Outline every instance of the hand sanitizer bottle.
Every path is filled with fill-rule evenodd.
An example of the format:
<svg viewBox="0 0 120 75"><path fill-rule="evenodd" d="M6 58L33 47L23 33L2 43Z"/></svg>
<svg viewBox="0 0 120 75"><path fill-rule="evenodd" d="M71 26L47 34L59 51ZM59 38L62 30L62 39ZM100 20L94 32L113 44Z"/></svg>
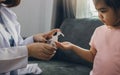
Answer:
<svg viewBox="0 0 120 75"><path fill-rule="evenodd" d="M64 34L62 32L58 32L54 35L53 35L51 39L49 39L47 43L51 44L56 50L56 46L55 41L58 41L58 38L61 34L64 38Z"/></svg>

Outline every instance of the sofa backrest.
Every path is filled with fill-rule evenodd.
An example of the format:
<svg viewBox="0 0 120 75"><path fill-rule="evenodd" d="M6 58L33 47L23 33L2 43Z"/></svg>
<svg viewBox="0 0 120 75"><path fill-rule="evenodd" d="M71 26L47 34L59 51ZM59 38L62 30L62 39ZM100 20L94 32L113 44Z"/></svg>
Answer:
<svg viewBox="0 0 120 75"><path fill-rule="evenodd" d="M60 28L64 35L65 35L64 37L60 36L59 39L59 41L68 41L77 45L83 48L88 49L90 48L89 43L89 42L94 31L96 27L101 26L99 25L103 25L103 23L99 20L94 18L94 19L89 18L85 18L83 19L66 19L63 23ZM91 65L90 63L84 60L78 56L73 52L69 50L68 52L68 50L66 51L58 49L56 54L54 58L60 60L71 62L78 63L80 63L88 66Z"/></svg>

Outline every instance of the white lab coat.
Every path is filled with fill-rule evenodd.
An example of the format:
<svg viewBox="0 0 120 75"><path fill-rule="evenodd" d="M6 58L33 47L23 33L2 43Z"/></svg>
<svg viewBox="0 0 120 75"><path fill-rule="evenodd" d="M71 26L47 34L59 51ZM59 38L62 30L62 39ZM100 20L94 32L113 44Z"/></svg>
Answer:
<svg viewBox="0 0 120 75"><path fill-rule="evenodd" d="M15 42L15 47L10 47L10 44L8 39L4 32L4 30L2 26L1 25L0 23L0 75L1 73L5 73L21 68L26 67L28 62L28 54L26 46L26 44L32 43L33 42L33 38L32 36L28 38L25 40L23 40L20 34L20 26L16 19L17 19L17 18L14 12L12 12L9 8L3 7L5 6L1 4L0 7L0 16L2 17L4 24L5 25L12 36Z"/></svg>

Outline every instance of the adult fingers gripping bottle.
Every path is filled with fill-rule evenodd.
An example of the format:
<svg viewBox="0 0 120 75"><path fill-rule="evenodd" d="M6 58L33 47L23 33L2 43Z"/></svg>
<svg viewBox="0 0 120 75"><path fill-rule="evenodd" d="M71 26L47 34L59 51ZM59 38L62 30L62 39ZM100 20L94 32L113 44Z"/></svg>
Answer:
<svg viewBox="0 0 120 75"><path fill-rule="evenodd" d="M51 36L53 37L47 41L47 43L52 45L55 49L57 49L56 46L55 42L58 41L58 38L61 34L64 38L64 34L61 32L56 32L55 35Z"/></svg>

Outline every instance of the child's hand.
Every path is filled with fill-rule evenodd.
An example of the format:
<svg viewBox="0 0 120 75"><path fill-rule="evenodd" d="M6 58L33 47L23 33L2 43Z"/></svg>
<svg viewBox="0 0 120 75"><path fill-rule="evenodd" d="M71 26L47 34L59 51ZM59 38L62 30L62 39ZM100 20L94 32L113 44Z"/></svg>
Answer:
<svg viewBox="0 0 120 75"><path fill-rule="evenodd" d="M73 45L72 43L68 42L55 42L58 49L59 48L60 48L64 50L71 50Z"/></svg>

